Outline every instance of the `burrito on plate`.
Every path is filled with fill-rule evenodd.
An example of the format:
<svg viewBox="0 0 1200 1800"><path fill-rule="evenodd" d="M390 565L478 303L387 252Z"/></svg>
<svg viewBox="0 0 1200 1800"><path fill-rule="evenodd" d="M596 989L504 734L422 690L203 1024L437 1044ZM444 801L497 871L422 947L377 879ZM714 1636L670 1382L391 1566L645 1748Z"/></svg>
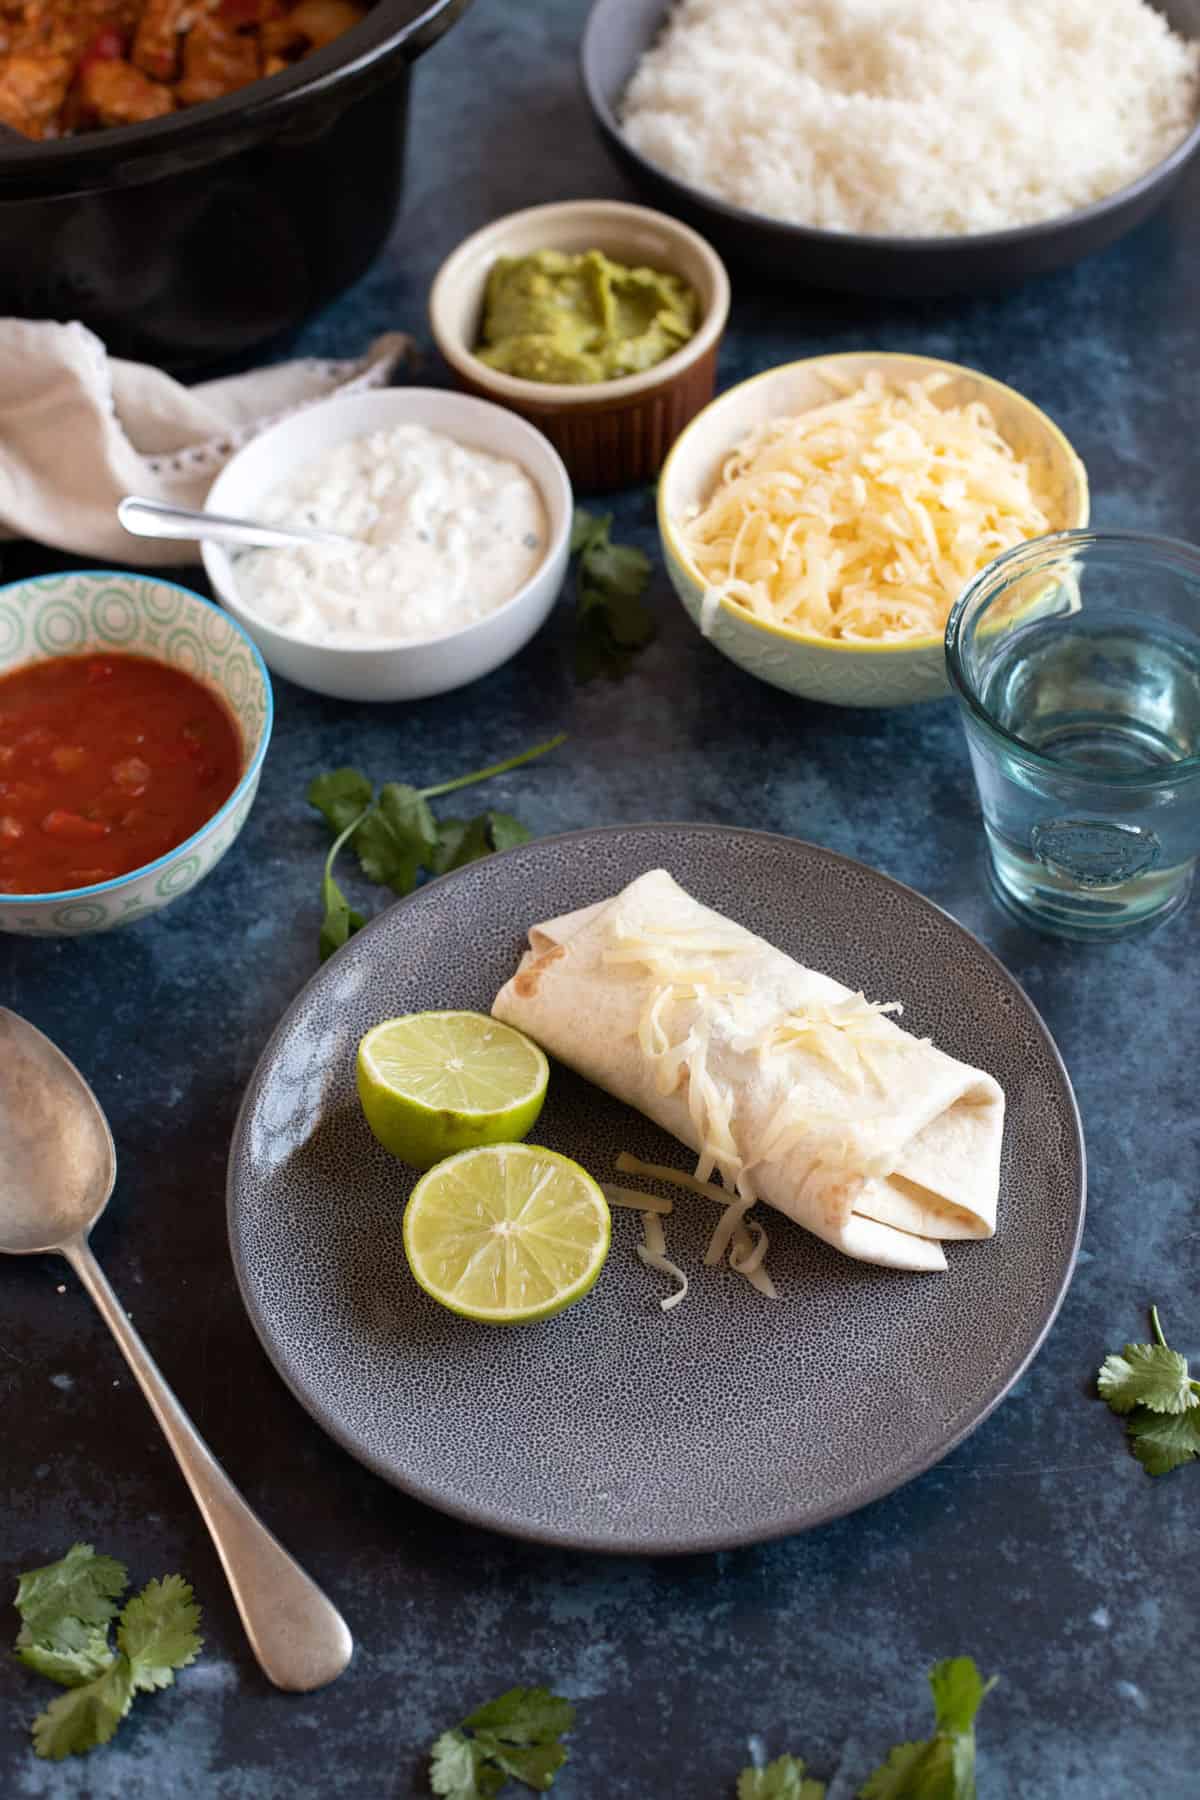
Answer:
<svg viewBox="0 0 1200 1800"><path fill-rule="evenodd" d="M665 870L653 870L607 900L533 927L521 965L494 1001L492 1012L600 1087L644 1113L696 1152L701 1180L716 1172L746 1207L759 1198L850 1256L898 1270L945 1269L940 1240L991 1237L995 1228L1005 1096L996 1080L903 1031L889 1015L899 1007L878 1005L790 957L687 894Z"/></svg>

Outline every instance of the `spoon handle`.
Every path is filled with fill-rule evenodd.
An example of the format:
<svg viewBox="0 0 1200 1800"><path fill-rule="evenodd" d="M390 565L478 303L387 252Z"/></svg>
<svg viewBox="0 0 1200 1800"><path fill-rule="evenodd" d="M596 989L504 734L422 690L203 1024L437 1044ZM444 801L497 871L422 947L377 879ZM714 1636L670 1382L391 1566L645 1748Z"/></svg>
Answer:
<svg viewBox="0 0 1200 1800"><path fill-rule="evenodd" d="M353 1651L353 1638L340 1614L247 1505L204 1443L132 1325L85 1240L79 1239L62 1246L62 1250L110 1328L163 1431L197 1503L218 1552L252 1648L266 1675L278 1688L308 1692L332 1682L345 1668Z"/></svg>
<svg viewBox="0 0 1200 1800"><path fill-rule="evenodd" d="M210 541L256 547L291 547L306 543L322 544L345 548L354 543L349 537L320 528L303 526L276 527L135 496L126 496L117 505L118 521L129 534L146 538L177 541Z"/></svg>

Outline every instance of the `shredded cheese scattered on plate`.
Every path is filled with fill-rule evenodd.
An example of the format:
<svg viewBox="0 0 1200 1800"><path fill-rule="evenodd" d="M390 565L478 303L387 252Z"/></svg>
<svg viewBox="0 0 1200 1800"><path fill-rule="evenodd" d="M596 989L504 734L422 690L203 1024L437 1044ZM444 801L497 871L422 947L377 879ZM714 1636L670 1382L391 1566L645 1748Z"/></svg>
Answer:
<svg viewBox="0 0 1200 1800"><path fill-rule="evenodd" d="M606 1183L600 1183L602 1190L609 1205L641 1212L653 1212L662 1216L669 1216L673 1210L673 1202L635 1190Z"/></svg>
<svg viewBox="0 0 1200 1800"><path fill-rule="evenodd" d="M873 369L857 387L833 367L821 371L837 397L796 415L771 420L751 432L726 460L719 484L707 504L679 523L683 544L705 585L700 628L709 635L722 602L732 602L765 623L846 642L891 642L939 634L962 587L997 553L1051 529L1047 495L1038 492L1032 471L1001 435L987 404L939 405L935 396L955 378L944 372L896 385Z"/></svg>
<svg viewBox="0 0 1200 1800"><path fill-rule="evenodd" d="M745 1278L765 1297L778 1299L778 1293L765 1266L765 1256L770 1243L766 1229L757 1220L738 1225L734 1233L729 1256L730 1267ZM759 1236L756 1244L751 1236L751 1231L757 1231Z"/></svg>
<svg viewBox="0 0 1200 1800"><path fill-rule="evenodd" d="M637 1253L643 1264L677 1280L680 1285L675 1292L660 1300L661 1309L665 1312L680 1304L688 1294L689 1284L686 1274L665 1255L666 1240L659 1213L647 1209L641 1214L642 1219L644 1242L636 1246Z"/></svg>
<svg viewBox="0 0 1200 1800"><path fill-rule="evenodd" d="M706 1266L715 1266L729 1250L729 1266L766 1297L774 1299L779 1296L765 1266L765 1257L769 1242L765 1228L755 1220L746 1221L746 1214L755 1202L753 1196L745 1197L668 1166L646 1163L622 1151L616 1161L620 1172L677 1185L714 1201L723 1208L706 1250L704 1259ZM638 1246L638 1253L644 1263L650 1261L645 1246ZM677 1304L683 1297L682 1293L671 1297L670 1304ZM615 1189L618 1194L632 1194L633 1190ZM751 1236L752 1230L760 1234L758 1243ZM646 1215L643 1220L644 1227L654 1215Z"/></svg>

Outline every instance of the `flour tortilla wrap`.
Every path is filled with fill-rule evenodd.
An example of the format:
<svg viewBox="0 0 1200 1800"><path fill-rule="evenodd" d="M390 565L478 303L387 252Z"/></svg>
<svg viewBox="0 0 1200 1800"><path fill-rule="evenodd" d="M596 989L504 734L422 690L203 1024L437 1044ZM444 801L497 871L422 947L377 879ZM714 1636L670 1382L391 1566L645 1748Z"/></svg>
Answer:
<svg viewBox="0 0 1200 1800"><path fill-rule="evenodd" d="M755 935L692 899L665 870L653 870L608 900L533 927L521 966L497 997L491 1011L597 1085L644 1113L700 1155L699 1174L713 1167L744 1196L761 1199L851 1257L895 1269L938 1270L947 1267L939 1240L990 1237L995 1229L1005 1097L996 1080L914 1037L832 978L802 966Z"/></svg>

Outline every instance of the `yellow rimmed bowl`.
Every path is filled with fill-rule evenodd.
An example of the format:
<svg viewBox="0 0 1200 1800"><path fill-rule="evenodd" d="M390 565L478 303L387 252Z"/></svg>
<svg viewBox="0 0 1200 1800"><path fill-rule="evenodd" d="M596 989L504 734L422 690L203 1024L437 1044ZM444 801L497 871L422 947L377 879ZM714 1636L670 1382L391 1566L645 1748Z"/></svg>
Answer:
<svg viewBox="0 0 1200 1800"><path fill-rule="evenodd" d="M947 407L983 400L1014 452L1033 467L1036 482L1051 498L1049 509L1051 531L1084 527L1089 521L1088 479L1082 461L1060 429L1022 394L979 372L944 360L900 353L867 351L820 356L776 367L728 389L701 412L681 434L665 462L658 488L658 525L665 563L680 600L698 628L705 582L687 554L678 527L692 508L705 505L717 485L725 459L750 431L779 416L802 412L836 396L823 369L858 382L875 369L891 380L909 381L944 372L953 378L934 397ZM763 622L732 600L723 600L707 634L714 647L752 675L796 696L836 705L874 707L904 705L939 697L948 692L943 632L892 643L849 643Z"/></svg>

